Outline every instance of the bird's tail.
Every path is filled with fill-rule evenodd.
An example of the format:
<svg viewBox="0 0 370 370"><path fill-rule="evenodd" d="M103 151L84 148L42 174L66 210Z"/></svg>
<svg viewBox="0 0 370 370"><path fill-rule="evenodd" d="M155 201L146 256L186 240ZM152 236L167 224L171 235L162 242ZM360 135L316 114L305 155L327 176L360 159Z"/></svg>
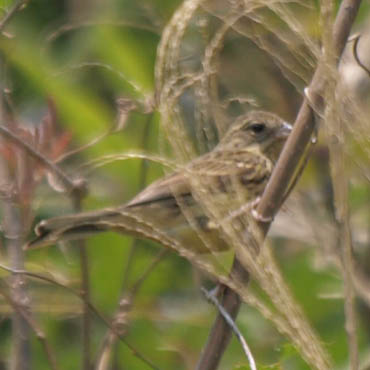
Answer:
<svg viewBox="0 0 370 370"><path fill-rule="evenodd" d="M143 221L133 216L122 208L107 209L57 217L41 221L35 228L36 238L28 243L24 248L35 248L53 244L59 241L75 240L84 238L107 230L123 232L135 236L144 236L151 239L156 239L154 229Z"/></svg>

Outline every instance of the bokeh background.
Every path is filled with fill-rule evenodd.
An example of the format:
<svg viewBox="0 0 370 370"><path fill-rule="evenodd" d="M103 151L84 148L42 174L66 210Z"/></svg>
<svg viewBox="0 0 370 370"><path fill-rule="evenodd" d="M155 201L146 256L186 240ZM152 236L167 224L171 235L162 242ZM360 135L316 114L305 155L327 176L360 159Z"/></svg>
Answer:
<svg viewBox="0 0 370 370"><path fill-rule="evenodd" d="M253 2L255 8L248 19L238 18L238 1L206 1L195 11L180 37L164 33L167 24L182 2L178 0L64 0L54 1L30 0L5 24L0 26L2 123L61 167L73 180L86 180L88 192L81 206L85 210L123 203L165 172L159 162L121 156L126 153L145 153L183 162L212 148L235 116L256 107L274 112L293 123L304 93L316 66L325 25L320 17L320 1L282 2L280 8L271 7L272 2ZM89 274L89 301L110 323L119 311L121 323L113 322L129 344L162 369L193 369L217 312L201 295L200 286L212 287L215 282L173 251L162 256L161 247L153 243L109 233L87 239L85 260ZM57 179L10 140L4 138L0 141L1 169L1 265L22 268L58 281L63 287L35 278L27 278L21 290L30 314L44 333L61 369L82 369L87 356L83 341L83 303L75 293L81 290L81 254L78 248L68 244L27 252L17 259L11 251L15 239L19 245L33 237L32 226L41 219L76 211L76 206ZM328 135L321 134L302 178L272 230L269 245L274 251L285 280L331 356L335 370L348 368L348 348L344 326L343 281L334 257L337 243L337 230L327 147ZM364 119L356 136L355 118L346 138L346 176L351 179L349 197L355 254L365 291L357 296L359 347L362 369L370 369L369 335L370 330L367 276L369 269L369 155L369 130ZM308 369L293 345L255 308L244 305L237 321L251 348L259 368ZM101 318L90 311L89 345L91 369L143 369L147 367L123 342L109 336L109 329ZM355 62L351 44L338 74L348 85L348 95L364 117L369 113L369 75ZM14 309L3 295L0 301L0 369L14 368L15 345ZM47 369L51 367L33 329L26 332L27 369ZM364 1L354 28L363 34L358 46L358 55L370 68L368 28L370 5ZM221 363L221 369L248 369L247 361L234 337ZM205 69L211 75L202 88L186 83ZM161 117L157 102L165 97L175 116ZM169 39L167 54L157 56L158 45L163 36ZM173 127L183 129L188 145L179 146ZM17 2L2 0L0 4L3 17ZM218 43L216 37L224 25L232 21L233 25ZM204 63L207 49L212 54L207 68ZM9 282L9 273L2 269L2 280ZM326 125L317 116L320 128Z"/></svg>

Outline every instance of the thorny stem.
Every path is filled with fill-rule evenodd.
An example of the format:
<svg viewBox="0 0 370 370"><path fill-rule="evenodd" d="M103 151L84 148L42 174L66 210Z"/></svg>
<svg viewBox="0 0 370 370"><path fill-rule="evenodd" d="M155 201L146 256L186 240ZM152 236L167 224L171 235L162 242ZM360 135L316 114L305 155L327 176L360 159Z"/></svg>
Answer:
<svg viewBox="0 0 370 370"><path fill-rule="evenodd" d="M314 113L310 104L311 102L315 107L322 105L321 94L325 86L325 76L323 73L323 68L319 65L315 72L310 85L309 90L312 101L310 102L305 98L300 109L295 122L293 130L284 147L265 190L257 209L258 214L265 219L273 218L277 212L285 193L294 175L295 171L315 129ZM333 29L333 49L338 62L343 51L362 0L343 0L340 6ZM218 367L219 361L213 361L211 360L226 349L227 342L214 344L212 341L212 336L224 336L225 332L220 331L215 332L214 328L218 320L222 319L222 315L218 315L213 328L210 334L208 342L202 354L200 361L203 365L197 369L208 370L212 370ZM269 229L270 223L259 222L259 227L265 236ZM226 287L227 294L234 296L234 300L237 300L238 294ZM230 327L224 326L225 331L230 332ZM210 362L202 361L206 358L210 358Z"/></svg>

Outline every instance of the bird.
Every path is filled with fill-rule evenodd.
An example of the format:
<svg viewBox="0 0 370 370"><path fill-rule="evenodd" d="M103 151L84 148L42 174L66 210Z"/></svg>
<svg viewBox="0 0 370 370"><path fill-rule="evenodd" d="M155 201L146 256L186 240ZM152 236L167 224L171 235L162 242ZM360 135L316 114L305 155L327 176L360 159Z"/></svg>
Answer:
<svg viewBox="0 0 370 370"><path fill-rule="evenodd" d="M28 243L26 247L28 249L54 244L61 241L80 239L100 232L113 231L140 238L149 239L171 247L171 240L184 246L192 252L201 254L228 250L229 244L221 237L217 222L222 222L222 217L227 217L244 204L254 204L262 194L283 146L292 129L291 125L275 114L265 111L254 110L241 115L235 119L214 149L190 161L181 168L149 185L130 201L120 206L56 217L41 221L35 228L36 238ZM211 200L212 206L219 207L220 220L213 220L202 201L204 197ZM204 237L208 240L206 244Z"/></svg>

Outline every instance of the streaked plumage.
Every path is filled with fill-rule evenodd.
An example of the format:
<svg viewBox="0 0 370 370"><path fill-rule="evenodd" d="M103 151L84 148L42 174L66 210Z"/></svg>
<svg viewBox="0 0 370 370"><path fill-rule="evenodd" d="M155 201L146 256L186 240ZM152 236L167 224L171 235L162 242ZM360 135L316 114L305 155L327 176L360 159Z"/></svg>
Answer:
<svg viewBox="0 0 370 370"><path fill-rule="evenodd" d="M283 144L291 129L289 125L275 115L266 112L254 111L239 117L231 126L226 134L214 150L193 160L182 170L160 179L147 187L128 203L118 207L53 218L43 221L36 226L37 238L28 245L33 247L51 244L60 240L69 240L84 237L94 233L109 230L120 232L161 242L163 235L171 237L193 251L203 253L209 251L202 242L196 229L207 235L209 243L214 251L227 249L225 241L220 238L216 228L211 227L201 205L194 199L199 199L195 182L199 181L209 197L215 197L216 204L223 208L222 213L227 216L228 208L231 212L236 199L242 203L252 202L263 192Z"/></svg>

